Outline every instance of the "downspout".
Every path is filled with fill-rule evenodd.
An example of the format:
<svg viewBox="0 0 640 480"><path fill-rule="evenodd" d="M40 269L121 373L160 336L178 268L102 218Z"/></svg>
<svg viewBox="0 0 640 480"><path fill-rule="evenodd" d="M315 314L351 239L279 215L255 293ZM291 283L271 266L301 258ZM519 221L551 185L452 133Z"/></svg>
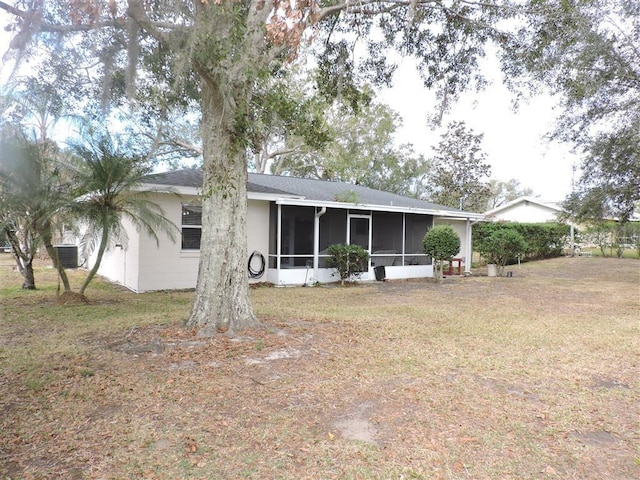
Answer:
<svg viewBox="0 0 640 480"><path fill-rule="evenodd" d="M471 266L473 254L472 228L472 226L476 224L481 222L483 220L476 220L471 223L471 219L467 218L466 221L466 246L467 258L465 258L465 268L464 272L465 276L471 275Z"/></svg>
<svg viewBox="0 0 640 480"><path fill-rule="evenodd" d="M473 255L472 227L475 224L480 222L477 220L471 223L471 219L467 218L466 221L466 256L464 264L464 275L466 276L471 275L471 267Z"/></svg>
<svg viewBox="0 0 640 480"><path fill-rule="evenodd" d="M470 275L471 271L470 270L471 266L472 254L473 254L472 249L472 231L471 222L469 218L467 218L465 224L465 236L466 242L465 249L466 257L464 263L464 272L465 276Z"/></svg>
<svg viewBox="0 0 640 480"><path fill-rule="evenodd" d="M313 269L313 277L316 282L318 277L319 261L319 225L320 217L326 213L326 207L322 206L320 210L315 212L314 227L314 246Z"/></svg>

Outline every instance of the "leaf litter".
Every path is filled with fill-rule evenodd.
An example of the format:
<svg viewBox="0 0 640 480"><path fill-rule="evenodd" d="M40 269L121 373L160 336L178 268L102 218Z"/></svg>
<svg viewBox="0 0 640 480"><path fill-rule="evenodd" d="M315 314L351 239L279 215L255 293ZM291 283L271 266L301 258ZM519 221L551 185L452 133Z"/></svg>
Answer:
<svg viewBox="0 0 640 480"><path fill-rule="evenodd" d="M131 302L148 300L144 314L126 313L130 320L111 325L64 320L65 310L35 320L29 312L40 300L28 296L23 312L7 315L1 330L12 338L0 344L4 375L0 379L0 474L7 478L173 479L188 478L318 478L589 478L638 479L640 454L637 304L628 297L637 286L638 262L616 263L615 279L605 259L558 259L522 266L514 278L446 279L443 286L424 281L379 283L342 289L258 289L251 293L263 326L234 339L221 335L205 341L180 326L188 307L169 311L167 303L190 293L137 295L105 289L104 297L85 308L88 316L115 303L124 313Z"/></svg>

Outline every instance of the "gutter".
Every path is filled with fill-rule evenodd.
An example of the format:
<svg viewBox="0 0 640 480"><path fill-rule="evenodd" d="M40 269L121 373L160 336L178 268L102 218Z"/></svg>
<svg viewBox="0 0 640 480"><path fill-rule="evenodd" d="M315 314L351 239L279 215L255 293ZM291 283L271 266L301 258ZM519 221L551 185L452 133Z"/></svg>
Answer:
<svg viewBox="0 0 640 480"><path fill-rule="evenodd" d="M485 218L483 214L475 214L467 212L454 210L450 211L446 210L411 207L401 207L389 205L369 204L357 204L341 202L321 202L303 199L293 199L280 197L274 200L277 205L283 205L324 207L337 208L351 210L376 211L404 213L411 213L429 215L433 215L434 217L451 218L463 220L471 219L480 221Z"/></svg>

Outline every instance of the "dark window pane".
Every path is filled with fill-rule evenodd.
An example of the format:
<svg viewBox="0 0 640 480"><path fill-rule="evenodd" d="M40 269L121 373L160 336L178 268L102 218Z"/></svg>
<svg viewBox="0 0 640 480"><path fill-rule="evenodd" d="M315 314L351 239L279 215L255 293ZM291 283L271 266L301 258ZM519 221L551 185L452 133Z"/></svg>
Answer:
<svg viewBox="0 0 640 480"><path fill-rule="evenodd" d="M405 258L404 264L408 266L413 265L432 265L431 257L427 255L406 255Z"/></svg>
<svg viewBox="0 0 640 480"><path fill-rule="evenodd" d="M270 203L269 224L269 255L277 255L277 238L278 206L274 203ZM276 268L272 267L270 264L270 268Z"/></svg>
<svg viewBox="0 0 640 480"><path fill-rule="evenodd" d="M281 257L281 268L313 268L313 257Z"/></svg>
<svg viewBox="0 0 640 480"><path fill-rule="evenodd" d="M182 225L202 225L202 205L182 205Z"/></svg>
<svg viewBox="0 0 640 480"><path fill-rule="evenodd" d="M201 241L201 228L182 228L182 250L199 250Z"/></svg>
<svg viewBox="0 0 640 480"><path fill-rule="evenodd" d="M370 218L350 217L350 244L360 246L366 250L369 250L369 232Z"/></svg>
<svg viewBox="0 0 640 480"><path fill-rule="evenodd" d="M371 262L373 266L398 266L402 265L402 255L371 255Z"/></svg>

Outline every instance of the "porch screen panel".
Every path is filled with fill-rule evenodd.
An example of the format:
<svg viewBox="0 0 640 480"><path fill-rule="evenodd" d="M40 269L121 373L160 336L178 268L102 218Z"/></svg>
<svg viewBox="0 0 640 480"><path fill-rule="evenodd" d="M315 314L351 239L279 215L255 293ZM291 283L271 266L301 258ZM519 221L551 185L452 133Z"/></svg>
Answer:
<svg viewBox="0 0 640 480"><path fill-rule="evenodd" d="M431 258L424 253L423 239L428 229L433 226L433 216L427 215L405 214L405 254L404 265L431 265Z"/></svg>
<svg viewBox="0 0 640 480"><path fill-rule="evenodd" d="M281 227L281 268L286 268L305 267L309 264L313 264L314 221L315 213L315 207L302 207L285 205L281 207L282 214Z"/></svg>
<svg viewBox="0 0 640 480"><path fill-rule="evenodd" d="M398 213L374 212L372 216L372 248L371 257L372 263L376 266L384 265L385 266L402 265L402 249L403 227L403 214Z"/></svg>
<svg viewBox="0 0 640 480"><path fill-rule="evenodd" d="M187 204L183 204L182 207L181 232L181 246L182 250L199 250L201 242L202 222L202 205Z"/></svg>
<svg viewBox="0 0 640 480"><path fill-rule="evenodd" d="M339 209L328 209L319 219L319 268L327 268L326 262L328 257L326 251L329 246L335 244L342 244L346 243L347 235L347 211Z"/></svg>

